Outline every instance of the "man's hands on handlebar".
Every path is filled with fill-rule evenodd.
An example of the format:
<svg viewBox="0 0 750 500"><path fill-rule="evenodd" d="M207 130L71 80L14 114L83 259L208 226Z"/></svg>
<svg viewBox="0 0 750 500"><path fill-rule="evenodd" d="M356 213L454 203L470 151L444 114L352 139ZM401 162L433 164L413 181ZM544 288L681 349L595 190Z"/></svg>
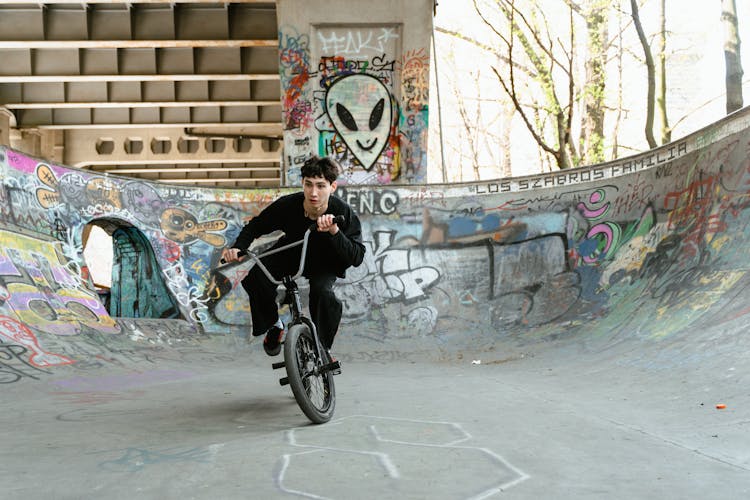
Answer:
<svg viewBox="0 0 750 500"><path fill-rule="evenodd" d="M335 220L335 216L331 214L325 214L318 217L317 222L317 227L319 232L328 232L332 235L338 234L339 229L338 225Z"/></svg>
<svg viewBox="0 0 750 500"><path fill-rule="evenodd" d="M240 249L236 248L224 248L222 251L221 261L226 263L238 261L240 256Z"/></svg>
<svg viewBox="0 0 750 500"><path fill-rule="evenodd" d="M328 232L330 235L334 235L339 232L339 228L338 224L344 223L345 219L342 215L336 216L329 214L324 214L316 219L316 221L309 227L308 231ZM237 248L223 248L221 256L221 263L229 263L238 261L247 253ZM300 241L292 245L303 243Z"/></svg>

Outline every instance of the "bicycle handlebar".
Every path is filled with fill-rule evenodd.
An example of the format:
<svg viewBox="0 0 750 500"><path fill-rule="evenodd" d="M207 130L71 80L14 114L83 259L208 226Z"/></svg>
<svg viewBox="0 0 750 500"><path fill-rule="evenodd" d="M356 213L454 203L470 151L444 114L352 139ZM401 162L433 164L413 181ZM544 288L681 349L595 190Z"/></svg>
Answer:
<svg viewBox="0 0 750 500"><path fill-rule="evenodd" d="M291 279L296 280L301 276L304 270L304 265L306 256L309 234L317 229L317 222L313 222L305 232L302 240L287 244L280 247L269 250L260 254L256 254L245 249L238 252L239 257L246 255L256 263L272 283L279 285L284 283L280 280L276 280L260 259L289 249L297 246L302 245L302 249L299 268L297 272ZM338 225L344 223L346 219L343 215L338 215L334 217L333 223Z"/></svg>

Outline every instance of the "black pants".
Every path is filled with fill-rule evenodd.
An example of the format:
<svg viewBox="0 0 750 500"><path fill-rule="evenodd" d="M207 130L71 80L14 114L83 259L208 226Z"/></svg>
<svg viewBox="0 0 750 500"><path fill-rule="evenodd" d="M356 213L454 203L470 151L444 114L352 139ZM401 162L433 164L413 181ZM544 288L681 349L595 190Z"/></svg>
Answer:
<svg viewBox="0 0 750 500"><path fill-rule="evenodd" d="M319 275L308 278L310 286L309 303L310 315L324 347L330 349L332 345L339 326L342 314L342 304L337 298L332 288L336 280L336 275ZM276 301L276 287L265 275L258 266L254 266L242 282L243 287L249 295L254 336L263 335L278 319L278 311ZM277 275L273 269L269 267L272 274Z"/></svg>

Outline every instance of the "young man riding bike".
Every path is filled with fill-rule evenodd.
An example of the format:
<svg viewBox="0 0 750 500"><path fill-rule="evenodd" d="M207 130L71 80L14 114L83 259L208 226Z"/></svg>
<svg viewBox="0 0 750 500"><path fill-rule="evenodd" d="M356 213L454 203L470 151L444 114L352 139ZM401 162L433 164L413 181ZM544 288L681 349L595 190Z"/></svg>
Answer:
<svg viewBox="0 0 750 500"><path fill-rule="evenodd" d="M358 217L347 203L333 194L336 189L339 167L332 159L314 156L305 162L301 169L303 191L281 197L268 206L246 224L231 247L223 249L222 258L227 262L238 261L240 250L247 249L256 238L280 230L285 234L274 246L274 248L300 240L313 222L317 223L317 231L310 234L303 276L308 279L310 287L309 300L310 316L315 325L324 348L330 350L339 326L342 314L342 304L335 295L333 286L338 276L343 278L348 267L361 265L366 250L361 237L361 225ZM258 266L254 266L241 283L249 296L254 336L265 335L263 346L267 355L274 356L280 352L284 326L278 316L276 289ZM301 248L272 255L261 260L276 278L295 273L300 260ZM334 222L334 217L344 215L342 227Z"/></svg>

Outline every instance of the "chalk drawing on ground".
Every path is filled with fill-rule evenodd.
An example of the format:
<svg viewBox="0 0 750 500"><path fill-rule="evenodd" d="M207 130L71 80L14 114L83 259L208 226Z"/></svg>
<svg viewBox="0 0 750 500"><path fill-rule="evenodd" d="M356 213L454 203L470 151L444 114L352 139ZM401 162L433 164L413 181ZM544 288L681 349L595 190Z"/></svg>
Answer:
<svg viewBox="0 0 750 500"><path fill-rule="evenodd" d="M284 492L308 498L332 498L331 489L344 498L350 492L395 490L405 497L424 491L424 477L430 477L435 498L439 498L441 494L455 496L458 489L465 498L478 499L487 498L527 480L530 476L490 449L469 444L473 437L460 423L418 420L362 415L354 415L330 422L326 427L299 427L286 432L287 441L296 451L281 456L275 479L277 486ZM323 492L312 486L304 479L317 473L337 486ZM337 468L331 465L345 460L352 466L362 468L364 472L355 476L336 474ZM446 463L446 468L439 471L434 470L434 463ZM461 470L460 463L472 464L472 470Z"/></svg>

